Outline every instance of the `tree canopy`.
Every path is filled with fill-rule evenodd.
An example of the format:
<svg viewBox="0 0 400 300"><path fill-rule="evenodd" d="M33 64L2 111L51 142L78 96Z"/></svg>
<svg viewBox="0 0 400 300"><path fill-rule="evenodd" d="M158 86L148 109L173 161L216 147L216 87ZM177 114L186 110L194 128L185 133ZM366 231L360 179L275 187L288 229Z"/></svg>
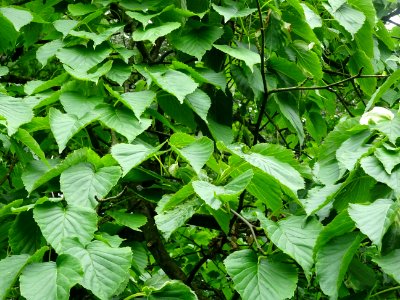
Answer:
<svg viewBox="0 0 400 300"><path fill-rule="evenodd" d="M400 297L400 114L400 25L391 18L400 14L400 4L394 0L163 0L21 1L1 0L0 11L0 299L56 300L71 299L220 299L269 300L292 299L396 299Z"/></svg>

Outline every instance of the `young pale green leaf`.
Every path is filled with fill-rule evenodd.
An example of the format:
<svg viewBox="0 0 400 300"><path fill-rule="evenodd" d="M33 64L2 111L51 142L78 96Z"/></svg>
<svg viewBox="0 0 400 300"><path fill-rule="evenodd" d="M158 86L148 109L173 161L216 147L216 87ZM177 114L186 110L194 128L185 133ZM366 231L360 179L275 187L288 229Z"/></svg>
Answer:
<svg viewBox="0 0 400 300"><path fill-rule="evenodd" d="M192 166L196 173L199 173L202 168L209 159L214 151L214 147L213 143L209 138L205 137L200 138L190 142L183 146L179 143L183 142L182 135L175 134L171 137L170 144L173 150L176 152L185 160Z"/></svg>
<svg viewBox="0 0 400 300"><path fill-rule="evenodd" d="M80 93L76 92L65 92L60 95L60 101L63 106L65 111L70 115L75 115L80 119L84 117L84 115L88 113L93 111L96 106L103 103L103 98L100 96L96 96L88 97Z"/></svg>
<svg viewBox="0 0 400 300"><path fill-rule="evenodd" d="M199 85L189 76L179 71L169 69L165 70L161 70L161 72L156 69L152 69L148 68L149 74L154 81L160 88L173 95L182 103L187 95L191 94L197 89Z"/></svg>
<svg viewBox="0 0 400 300"><path fill-rule="evenodd" d="M391 276L399 283L400 283L400 249L397 249L384 256L376 258L372 260L379 265L383 270L385 273Z"/></svg>
<svg viewBox="0 0 400 300"><path fill-rule="evenodd" d="M300 3L300 4L302 7L304 12L305 18L307 21L307 22L312 29L323 26L322 25L322 21L320 16L305 3Z"/></svg>
<svg viewBox="0 0 400 300"><path fill-rule="evenodd" d="M91 164L85 163L80 163L69 168L62 173L60 177L60 183L61 189L67 201L70 205L79 206L90 208L94 208L98 205L96 198L101 199L106 196L117 183L122 174L120 167L115 166L105 167L95 170Z"/></svg>
<svg viewBox="0 0 400 300"><path fill-rule="evenodd" d="M390 199L379 199L369 204L350 204L348 209L348 213L362 233L368 236L371 241L377 246L380 251L382 244L382 239L384 235L392 223L395 217L398 210L398 205Z"/></svg>
<svg viewBox="0 0 400 300"><path fill-rule="evenodd" d="M15 255L9 256L0 260L0 299L7 299L7 295L9 291L12 287L17 279L19 275L29 260L30 255L26 254L19 255Z"/></svg>
<svg viewBox="0 0 400 300"><path fill-rule="evenodd" d="M390 87L400 81L400 70L397 70L388 77L383 84L379 86L379 87L371 97L371 98L366 106L365 110L366 112L370 110L380 99L387 91Z"/></svg>
<svg viewBox="0 0 400 300"><path fill-rule="evenodd" d="M175 280L169 280L164 283L160 286L155 287L149 286L151 287L144 287L145 292L148 300L175 299L196 300L198 299L195 293L187 286L183 283L179 281Z"/></svg>
<svg viewBox="0 0 400 300"><path fill-rule="evenodd" d="M69 206L63 207L62 203L53 203L47 202L40 205L36 205L33 212L34 218L41 230L43 235L49 244L59 253L61 249L61 243L64 238L78 237L81 242L85 245L89 243L93 239L94 233L97 229L97 214L91 209L78 206Z"/></svg>
<svg viewBox="0 0 400 300"><path fill-rule="evenodd" d="M223 29L219 27L215 26L207 26L199 22L188 22L185 27L184 32L176 32L172 33L169 39L170 43L178 50L195 57L200 61L204 55L207 51L211 50L214 43L221 37L223 33Z"/></svg>
<svg viewBox="0 0 400 300"><path fill-rule="evenodd" d="M111 149L111 155L115 158L122 168L123 172L124 177L129 171L154 155L158 151L160 147L154 147L146 143L126 144L121 143L114 145Z"/></svg>
<svg viewBox="0 0 400 300"><path fill-rule="evenodd" d="M253 170L249 169L238 176L224 186L216 186L210 183L205 181L201 181L197 180L192 182L193 188L197 195L209 205L212 209L217 210L221 207L223 200L235 199L247 186L250 182L253 176Z"/></svg>
<svg viewBox="0 0 400 300"><path fill-rule="evenodd" d="M154 100L156 96L156 92L149 90L145 90L147 91L134 92L130 92L122 94L121 95L122 100L125 105L133 111L137 119L141 119L140 118L143 113L150 105Z"/></svg>
<svg viewBox="0 0 400 300"><path fill-rule="evenodd" d="M345 28L347 32L349 32L354 38L355 33L357 33L360 29L364 23L366 19L365 15L361 12L351 7L347 4L342 1L336 6L335 3L339 1L329 0L330 5L326 4L322 4L325 8L335 19L339 24Z"/></svg>
<svg viewBox="0 0 400 300"><path fill-rule="evenodd" d="M230 277L232 278L235 288L244 300L282 299L291 298L294 294L297 282L297 270L293 265L279 261L276 261L272 258L259 257L250 249L235 251L224 260L224 264Z"/></svg>
<svg viewBox="0 0 400 300"><path fill-rule="evenodd" d="M145 29L137 28L132 34L132 39L135 41L143 41L148 40L152 42L153 43L160 37L164 36L181 27L181 23L177 22L166 22L161 25L150 25Z"/></svg>
<svg viewBox="0 0 400 300"><path fill-rule="evenodd" d="M191 94L187 95L184 102L189 105L196 114L207 123L208 123L207 116L209 110L211 106L211 100L207 93L198 88Z"/></svg>
<svg viewBox="0 0 400 300"><path fill-rule="evenodd" d="M58 110L54 108L50 108L49 113L49 121L51 130L58 145L60 153L65 149L69 140L77 133L89 124L96 120L98 117L98 113L91 111L85 114L82 118L78 118L77 116L68 114L63 114Z"/></svg>
<svg viewBox="0 0 400 300"><path fill-rule="evenodd" d="M341 285L349 265L363 238L360 234L353 232L334 238L328 243L321 247L317 253L316 258L316 271L320 286L324 293L333 299L337 299L338 295L338 291Z"/></svg>
<svg viewBox="0 0 400 300"><path fill-rule="evenodd" d="M395 166L397 166L400 162L400 158L399 151L397 150L389 150L382 147L377 149L376 150L374 154L377 157L384 167L386 172L389 174L391 174Z"/></svg>
<svg viewBox="0 0 400 300"><path fill-rule="evenodd" d="M271 155L265 155L258 153L254 153L248 152L244 153L241 145L231 145L227 147L229 151L237 155L255 167L275 178L277 180L283 185L290 189L296 198L297 190L304 188L304 181L299 172L286 162L282 161Z"/></svg>
<svg viewBox="0 0 400 300"><path fill-rule="evenodd" d="M132 252L129 247L119 248L113 248L102 242L98 241L93 241L85 247L76 240L67 239L62 242L63 249L63 253L68 254L78 259L84 272L83 278L80 284L87 289L91 290L94 295L103 300L110 299L117 291L121 284L129 278L129 269L131 265Z"/></svg>
<svg viewBox="0 0 400 300"><path fill-rule="evenodd" d="M244 61L247 66L253 71L253 66L256 64L260 63L260 55L246 48L241 47L237 47L235 48L225 45L214 45L215 48L233 57L234 58Z"/></svg>
<svg viewBox="0 0 400 300"><path fill-rule="evenodd" d="M0 117L6 118L7 129L10 136L14 134L18 129L21 125L27 123L31 121L33 117L33 113L31 108L24 102L22 98L16 98L0 93Z"/></svg>
<svg viewBox="0 0 400 300"><path fill-rule="evenodd" d="M20 29L24 26L28 24L33 20L33 16L32 15L29 11L15 8L13 7L1 7L0 9L0 13L10 21L13 25L16 31L20 31Z"/></svg>
<svg viewBox="0 0 400 300"><path fill-rule="evenodd" d="M379 182L384 183L394 190L398 194L400 194L400 187L398 183L400 176L400 169L396 169L389 174L385 170L380 162L376 157L372 156L368 156L361 160L361 165L366 174L372 177Z"/></svg>
<svg viewBox="0 0 400 300"><path fill-rule="evenodd" d="M336 155L338 162L342 165L348 170L352 170L359 159L370 149L372 145L367 145L366 142L370 136L371 132L367 130L355 134L345 141L341 145L337 151Z"/></svg>
<svg viewBox="0 0 400 300"><path fill-rule="evenodd" d="M177 205L170 210L166 210L157 214L155 217L155 222L157 226L158 230L160 230L167 241L171 235L176 229L185 224L185 223L196 211L201 205L200 201L197 199L193 199Z"/></svg>
<svg viewBox="0 0 400 300"><path fill-rule="evenodd" d="M113 218L117 224L121 225L126 226L132 229L132 230L141 231L139 228L140 227L147 223L147 217L141 214L132 213L128 213L123 211L111 210L112 211L107 211L107 214Z"/></svg>
<svg viewBox="0 0 400 300"><path fill-rule="evenodd" d="M13 253L16 254L33 254L40 248L41 244L42 235L40 229L35 221L33 217L32 211L21 212L16 218L9 230L9 244Z"/></svg>
<svg viewBox="0 0 400 300"><path fill-rule="evenodd" d="M276 246L295 260L303 269L307 278L310 279L311 273L311 269L314 263L313 256L313 250L317 240L317 238L323 227L315 218L308 221L306 217L302 216L291 216L276 223L268 219L262 214L258 212L257 216L260 221L260 225L265 231L271 240Z"/></svg>
<svg viewBox="0 0 400 300"><path fill-rule="evenodd" d="M245 7L239 2L237 2L229 0L224 0L224 6L219 6L215 4L212 4L212 6L216 12L217 12L224 17L224 19L225 23L229 21L230 19L235 18L245 17L255 12L258 9Z"/></svg>
<svg viewBox="0 0 400 300"><path fill-rule="evenodd" d="M137 119L133 113L129 110L125 108L115 108L110 105L102 105L96 109L100 115L99 120L103 123L108 127L116 131L121 134L127 138L128 142L132 142L136 137L147 129L151 125L152 121L151 119Z"/></svg>
<svg viewBox="0 0 400 300"><path fill-rule="evenodd" d="M72 256L68 255L61 255L57 257L57 262L34 263L27 266L23 271L20 278L20 282L21 294L28 300L65 300L69 299L70 293L70 289L75 285L81 281L83 273L81 266L78 260Z"/></svg>

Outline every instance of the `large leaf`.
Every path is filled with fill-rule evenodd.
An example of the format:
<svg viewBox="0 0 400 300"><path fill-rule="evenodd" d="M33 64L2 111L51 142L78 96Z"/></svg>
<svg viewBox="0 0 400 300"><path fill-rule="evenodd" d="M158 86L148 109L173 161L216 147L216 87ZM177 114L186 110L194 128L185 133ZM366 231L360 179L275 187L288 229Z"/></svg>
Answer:
<svg viewBox="0 0 400 300"><path fill-rule="evenodd" d="M372 260L375 262L382 268L384 272L391 276L399 283L400 283L400 249L397 249L393 251L386 255L381 257L375 258Z"/></svg>
<svg viewBox="0 0 400 300"><path fill-rule="evenodd" d="M224 6L219 6L215 4L212 4L212 6L218 13L224 17L224 19L225 23L229 21L231 18L235 18L244 17L249 15L256 11L258 9L244 7L240 2L236 2L229 0L224 0Z"/></svg>
<svg viewBox="0 0 400 300"><path fill-rule="evenodd" d="M366 142L369 137L371 133L368 131L363 131L352 136L344 142L340 146L336 153L337 160L348 170L353 170L354 167L359 158L364 154L370 149L371 145L367 145Z"/></svg>
<svg viewBox="0 0 400 300"><path fill-rule="evenodd" d="M28 261L31 255L25 254L20 255L15 255L9 256L1 260L0 261L0 299L6 299L9 289L13 286L19 275L22 270Z"/></svg>
<svg viewBox="0 0 400 300"><path fill-rule="evenodd" d="M131 109L134 113L137 119L141 119L140 118L144 111L148 108L155 98L156 97L156 93L150 90L145 90L147 91L134 92L130 92L122 94L121 97L125 105Z"/></svg>
<svg viewBox="0 0 400 300"><path fill-rule="evenodd" d="M128 142L132 142L136 137L144 131L150 126L152 121L149 119L136 119L135 115L129 110L125 108L115 108L109 105L103 105L97 108L98 113L99 112L100 116L99 120L103 123L108 127L113 129L127 138Z"/></svg>
<svg viewBox="0 0 400 300"><path fill-rule="evenodd" d="M214 148L213 142L207 137L202 137L198 139L188 135L180 133L172 135L170 140L170 144L174 151L175 151L192 166L196 173L199 173L202 168L212 155Z"/></svg>
<svg viewBox="0 0 400 300"><path fill-rule="evenodd" d="M321 247L317 253L316 260L316 271L320 286L323 292L330 297L337 300L338 295L338 291L341 285L349 265L355 253L360 245L361 240L363 239L361 235L356 233L350 233L333 238L330 242Z"/></svg>
<svg viewBox="0 0 400 300"><path fill-rule="evenodd" d="M44 237L51 246L58 252L61 250L61 243L64 238L78 237L81 242L85 245L89 243L93 239L94 233L97 229L97 215L92 209L76 206L68 206L64 207L61 203L52 203L48 202L34 207L34 217L40 228Z"/></svg>
<svg viewBox="0 0 400 300"><path fill-rule="evenodd" d="M284 299L293 297L297 282L297 270L292 265L278 261L271 258L258 257L252 250L248 249L233 252L225 259L224 264L228 272L234 283L235 288L244 300Z"/></svg>
<svg viewBox="0 0 400 300"><path fill-rule="evenodd" d="M16 31L20 31L21 28L26 25L30 23L33 19L33 18L32 14L28 11L11 7L3 7L1 8L0 9L0 13L10 21L13 25Z"/></svg>
<svg viewBox="0 0 400 300"><path fill-rule="evenodd" d="M57 257L57 262L34 263L27 266L23 271L20 278L20 283L21 293L27 300L65 300L69 299L69 292L71 288L81 280L83 273L79 261L75 258L69 255L61 255Z"/></svg>
<svg viewBox="0 0 400 300"><path fill-rule="evenodd" d="M233 57L234 58L244 61L247 66L253 71L253 66L261 62L259 54L252 51L246 48L240 47L238 47L234 48L226 45L214 45L215 48Z"/></svg>
<svg viewBox="0 0 400 300"><path fill-rule="evenodd" d="M77 116L68 114L63 114L58 110L54 108L50 108L49 113L49 118L50 126L59 148L59 153L61 153L66 147L69 140L77 133L89 124L96 120L98 116L96 113L91 111L85 114L82 118L78 118Z"/></svg>
<svg viewBox="0 0 400 300"><path fill-rule="evenodd" d="M33 113L31 108L20 98L16 98L5 95L0 93L0 117L6 118L8 133L10 136L14 134L21 125L30 122L33 117Z"/></svg>
<svg viewBox="0 0 400 300"><path fill-rule="evenodd" d="M232 199L232 200L236 198L247 186L250 182L253 176L253 171L250 169L238 176L224 186L216 186L206 181L193 181L192 183L194 190L199 197L207 203L212 209L217 210L221 207L222 203L221 201Z"/></svg>
<svg viewBox="0 0 400 300"><path fill-rule="evenodd" d="M316 53L310 50L307 45L304 41L296 40L291 44L291 48L296 55L298 65L308 72L317 80L321 79L323 74L322 72L322 68L320 60Z"/></svg>
<svg viewBox="0 0 400 300"><path fill-rule="evenodd" d="M132 34L132 39L135 41L141 41L148 40L152 42L153 43L160 37L164 36L181 27L181 23L177 22L166 22L161 25L150 25L145 29L137 28Z"/></svg>
<svg viewBox="0 0 400 300"><path fill-rule="evenodd" d="M94 208L97 206L97 202L96 198L101 199L106 196L117 183L122 174L120 167L113 166L109 167L105 167L95 170L91 164L85 163L80 163L69 168L61 174L60 181L61 188L67 201L70 205Z"/></svg>
<svg viewBox="0 0 400 300"><path fill-rule="evenodd" d="M266 232L273 243L285 253L292 257L303 269L307 278L309 279L311 275L311 269L314 263L313 256L313 250L318 236L322 229L322 225L317 220L313 219L307 221L304 216L291 216L276 223L268 219L262 214L258 213L258 217L261 226Z"/></svg>
<svg viewBox="0 0 400 300"><path fill-rule="evenodd" d="M133 168L137 166L154 155L158 151L160 147L154 147L146 143L125 144L122 143L114 145L111 149L111 155L115 158L122 168L123 172L123 177Z"/></svg>
<svg viewBox="0 0 400 300"><path fill-rule="evenodd" d="M223 33L223 29L219 27L213 26L206 26L199 22L188 22L185 27L184 32L176 32L172 33L169 40L174 47L183 52L190 55L194 56L200 61L204 55L207 51L211 50L213 43L221 37Z"/></svg>
<svg viewBox="0 0 400 300"><path fill-rule="evenodd" d="M147 300L170 300L177 299L194 300L198 299L195 293L187 286L182 282L175 280L167 281L160 286L154 287L152 286L143 288L147 296Z"/></svg>
<svg viewBox="0 0 400 300"><path fill-rule="evenodd" d="M81 93L75 92L65 92L60 95L60 100L65 110L68 114L77 116L79 118L83 118L86 113L92 112L95 107L103 102L103 98L99 96L87 97Z"/></svg>
<svg viewBox="0 0 400 300"><path fill-rule="evenodd" d="M379 199L369 204L350 204L348 210L350 216L356 224L360 231L369 237L371 241L381 249L382 239L384 235L392 223L395 217L398 210L398 205L390 199Z"/></svg>
<svg viewBox="0 0 400 300"><path fill-rule="evenodd" d="M84 276L80 284L87 289L91 290L94 295L103 300L110 299L117 291L121 284L129 278L129 273L128 271L131 265L131 261L132 253L130 247L118 248L113 248L102 242L98 241L93 241L85 247L76 240L64 240L63 245L63 253L72 255L79 260L84 272Z"/></svg>

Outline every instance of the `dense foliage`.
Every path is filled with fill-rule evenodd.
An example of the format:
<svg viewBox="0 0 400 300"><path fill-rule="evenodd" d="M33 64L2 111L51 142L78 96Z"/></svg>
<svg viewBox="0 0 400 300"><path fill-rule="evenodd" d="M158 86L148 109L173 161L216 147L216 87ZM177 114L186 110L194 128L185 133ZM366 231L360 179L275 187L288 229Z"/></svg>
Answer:
<svg viewBox="0 0 400 300"><path fill-rule="evenodd" d="M400 119L399 108L400 88L399 25L389 29L384 25L400 8L397 0L236 0L95 0L91 1L51 0L19 1L1 0L0 13L0 299L247 299L400 299Z"/></svg>

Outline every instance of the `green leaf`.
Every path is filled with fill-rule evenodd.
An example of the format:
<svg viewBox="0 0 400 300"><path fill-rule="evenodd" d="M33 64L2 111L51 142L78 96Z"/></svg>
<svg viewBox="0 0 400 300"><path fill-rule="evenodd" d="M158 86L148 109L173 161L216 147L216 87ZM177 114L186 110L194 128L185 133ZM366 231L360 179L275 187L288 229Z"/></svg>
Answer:
<svg viewBox="0 0 400 300"><path fill-rule="evenodd" d="M191 141L188 144L185 140L188 136L178 133L171 136L170 140L170 144L173 150L177 153L192 166L196 173L199 173L202 168L211 156L214 150L214 145L212 141L207 137L203 137L196 139L190 136Z"/></svg>
<svg viewBox="0 0 400 300"><path fill-rule="evenodd" d="M97 10L99 8L95 6L97 5L79 3L75 4L69 4L68 6L68 10L71 14L73 16L82 16L93 12Z"/></svg>
<svg viewBox="0 0 400 300"><path fill-rule="evenodd" d="M70 295L68 291L75 285L80 282L83 273L79 262L76 258L69 255L61 255L57 257L57 262L34 263L27 266L23 271L20 278L20 282L21 294L28 300L68 300Z"/></svg>
<svg viewBox="0 0 400 300"><path fill-rule="evenodd" d="M52 41L47 43L39 47L36 52L36 57L43 67L46 66L47 63L50 58L56 55L57 51L64 46L64 42L61 40L54 40Z"/></svg>
<svg viewBox="0 0 400 300"><path fill-rule="evenodd" d="M148 40L152 42L153 43L160 37L164 36L181 27L181 23L177 22L166 22L161 25L150 25L146 28L148 29L143 29L137 28L132 34L132 39L135 41L141 41Z"/></svg>
<svg viewBox="0 0 400 300"><path fill-rule="evenodd" d="M30 23L33 19L33 18L32 14L28 11L11 7L3 7L1 8L0 9L0 13L10 21L13 25L16 31L20 31L21 28L26 25Z"/></svg>
<svg viewBox="0 0 400 300"><path fill-rule="evenodd" d="M312 215L313 214L325 206L327 201L331 195L332 195L338 191L340 187L340 184L336 185L329 185L322 187L316 186L309 190L306 198L301 201L308 216Z"/></svg>
<svg viewBox="0 0 400 300"><path fill-rule="evenodd" d="M388 77L383 84L379 86L379 87L371 97L371 98L366 106L365 110L366 112L370 110L374 104L378 102L380 98L384 95L391 86L397 83L400 79L400 70L397 70Z"/></svg>
<svg viewBox="0 0 400 300"><path fill-rule="evenodd" d="M81 243L85 245L89 243L93 239L94 233L97 229L97 214L91 209L79 206L69 206L64 207L61 203L53 203L47 202L40 205L36 205L33 212L34 218L41 230L43 235L49 244L59 253L61 249L61 243L64 238L78 237Z"/></svg>
<svg viewBox="0 0 400 300"><path fill-rule="evenodd" d="M188 22L184 28L183 32L175 32L171 34L169 40L173 47L187 54L191 55L195 57L200 61L206 52L212 49L213 44L221 37L223 33L223 29L219 27L215 26L208 26L202 23L198 22Z"/></svg>
<svg viewBox="0 0 400 300"><path fill-rule="evenodd" d="M156 98L156 94L155 92L150 90L145 90L147 91L134 92L130 92L122 94L121 95L122 100L125 105L133 111L137 119L141 119L140 118L143 113L150 105L154 100Z"/></svg>
<svg viewBox="0 0 400 300"><path fill-rule="evenodd" d="M379 265L385 273L391 276L399 283L400 283L400 249L397 249L384 256L376 258L372 260Z"/></svg>
<svg viewBox="0 0 400 300"><path fill-rule="evenodd" d="M217 12L224 17L224 19L225 23L229 21L230 19L235 18L245 17L251 14L257 10L257 9L253 8L249 8L245 7L238 2L236 2L229 0L224 0L224 6L219 6L215 4L212 4L212 6L216 12Z"/></svg>
<svg viewBox="0 0 400 300"><path fill-rule="evenodd" d="M187 95L191 94L198 88L198 84L189 76L184 73L174 70L168 69L164 69L158 70L154 68L148 68L149 74L154 81L160 88L173 95L182 103Z"/></svg>
<svg viewBox="0 0 400 300"><path fill-rule="evenodd" d="M365 142L367 141L371 134L369 131L364 131L357 133L352 136L348 139L342 143L338 150L337 149L336 155L338 162L342 165L348 170L352 170L357 162L371 147L371 145L366 145Z"/></svg>
<svg viewBox="0 0 400 300"><path fill-rule="evenodd" d="M94 295L103 300L110 299L117 291L121 284L129 278L129 273L128 271L131 265L132 252L129 247L119 248L113 248L102 242L98 241L94 241L86 246L84 246L75 240L64 240L63 245L63 253L72 255L79 260L84 272L84 276L80 284L87 289L91 290Z"/></svg>
<svg viewBox="0 0 400 300"><path fill-rule="evenodd" d="M125 176L129 171L154 155L158 150L162 146L154 147L146 143L125 144L121 143L114 145L111 149L111 155L115 158L122 168L123 172L122 176Z"/></svg>
<svg viewBox="0 0 400 300"><path fill-rule="evenodd" d="M208 123L207 116L209 110L211 106L211 100L209 96L205 92L198 88L191 94L187 95L185 99L185 103L188 104L197 115L207 123Z"/></svg>
<svg viewBox="0 0 400 300"><path fill-rule="evenodd" d="M0 261L0 299L5 299L9 291L13 286L17 279L20 273L29 260L30 255L24 254L19 255L15 255L9 256L1 260Z"/></svg>
<svg viewBox="0 0 400 300"><path fill-rule="evenodd" d="M33 113L31 108L20 98L16 98L5 95L0 93L0 117L6 118L6 122L8 131L8 135L13 135L21 125L30 122L33 117Z"/></svg>
<svg viewBox="0 0 400 300"><path fill-rule="evenodd" d="M303 9L305 17L305 21L306 19L308 24L312 29L323 26L322 25L322 21L320 16L305 3L300 3Z"/></svg>
<svg viewBox="0 0 400 300"><path fill-rule="evenodd" d="M174 8L174 5L169 5L160 11L156 13L152 14L147 14L134 11L135 12L127 11L126 10L126 14L132 18L138 21L142 24L144 29L145 29L148 24L151 24L151 22L148 22L152 19L160 15L164 12L168 11Z"/></svg>
<svg viewBox="0 0 400 300"><path fill-rule="evenodd" d="M195 293L187 286L183 283L179 281L175 280L166 281L166 282L160 286L154 287L146 287L142 288L145 290L147 296L146 299L151 300L185 299L186 300L196 300L198 299Z"/></svg>
<svg viewBox="0 0 400 300"><path fill-rule="evenodd" d="M352 37L358 32L364 23L366 19L365 15L361 12L351 7L347 4L340 1L339 7L336 7L334 0L329 0L330 5L326 4L322 4L325 8L335 19L338 23L346 29L346 31L350 33Z"/></svg>
<svg viewBox="0 0 400 300"><path fill-rule="evenodd" d="M241 145L231 145L227 147L229 151L237 155L255 167L275 178L277 180L292 191L294 196L297 194L297 190L304 188L304 181L299 172L286 162L280 160L273 156L273 152L269 155L257 153L248 152L244 153Z"/></svg>
<svg viewBox="0 0 400 300"><path fill-rule="evenodd" d="M103 102L103 98L99 96L88 97L78 92L65 92L60 95L60 100L65 110L68 114L77 116L80 119L84 117L88 113L93 111L95 107Z"/></svg>
<svg viewBox="0 0 400 300"><path fill-rule="evenodd" d="M15 137L31 150L34 154L38 156L44 163L48 164L45 154L38 143L29 133L29 132L21 128L20 127L15 135Z"/></svg>
<svg viewBox="0 0 400 300"><path fill-rule="evenodd" d="M102 105L96 109L99 112L100 116L99 120L103 123L108 127L116 131L121 134L127 138L128 142L132 142L135 138L143 132L151 125L152 121L151 119L136 119L135 115L129 110L124 108L115 108L110 105Z"/></svg>
<svg viewBox="0 0 400 300"><path fill-rule="evenodd" d="M216 186L208 182L204 181L193 181L192 183L194 190L199 197L207 203L212 209L217 210L221 207L222 203L221 200L224 202L229 200L233 200L237 198L241 192L245 189L250 182L253 176L253 170L249 169L238 176L224 186Z"/></svg>
<svg viewBox="0 0 400 300"><path fill-rule="evenodd" d="M74 70L79 70L79 72L86 72L96 66L109 56L108 55L112 52L110 48L101 46L96 48L95 50L81 46L75 46L73 47L60 49L56 54L57 58L64 64Z"/></svg>
<svg viewBox="0 0 400 300"><path fill-rule="evenodd" d="M166 210L160 213L155 216L155 222L157 226L158 230L162 231L164 238L168 240L171 235L176 229L185 224L188 219L193 216L193 215L200 206L200 203L198 199L193 199L177 205L170 210Z"/></svg>
<svg viewBox="0 0 400 300"><path fill-rule="evenodd" d="M260 225L268 235L271 240L276 246L295 260L303 269L308 280L310 279L311 273L311 269L314 263L313 256L313 250L317 240L317 238L323 227L316 219L307 220L307 218L303 216L290 216L276 223L268 219L262 214L258 212L257 216L260 221Z"/></svg>
<svg viewBox="0 0 400 300"><path fill-rule="evenodd" d="M138 228L146 224L147 220L146 216L145 216L141 214L131 213L127 213L123 211L122 211L110 210L112 211L107 211L107 215L111 216L115 221L117 224L121 225L126 226L132 229L133 230L140 231L142 231Z"/></svg>
<svg viewBox="0 0 400 300"><path fill-rule="evenodd" d="M77 133L89 124L98 118L98 115L94 112L91 111L87 113L81 118L76 117L75 115L65 114L62 113L58 110L52 107L51 107L49 111L49 121L51 130L58 145L60 153L65 149L69 140Z"/></svg>
<svg viewBox="0 0 400 300"><path fill-rule="evenodd" d="M40 248L41 244L42 235L40 230L32 215L32 211L26 211L19 214L11 227L9 231L9 244L14 254L33 254Z"/></svg>
<svg viewBox="0 0 400 300"><path fill-rule="evenodd" d="M111 70L106 74L106 77L117 83L121 86L123 86L124 82L130 78L131 74L131 67L123 62L114 60L113 63Z"/></svg>
<svg viewBox="0 0 400 300"><path fill-rule="evenodd" d="M235 251L224 260L224 264L230 277L232 278L235 288L244 300L280 299L284 299L293 297L297 282L297 270L290 264L274 260L270 257L266 258L262 257L258 258L254 251L247 249L245 250Z"/></svg>
<svg viewBox="0 0 400 300"><path fill-rule="evenodd" d="M11 49L14 49L19 35L12 23L5 17L1 14L0 15L0 36L2 37L0 40L0 51L5 52Z"/></svg>
<svg viewBox="0 0 400 300"><path fill-rule="evenodd" d="M302 72L298 66L294 63L284 58L278 57L271 57L268 62L269 63L271 68L281 76L283 75L284 76L292 79L296 81L296 82L300 82L305 81L306 77Z"/></svg>
<svg viewBox="0 0 400 300"><path fill-rule="evenodd" d="M240 47L238 47L234 48L226 45L214 45L215 48L231 56L236 59L244 61L247 66L253 71L253 66L256 64L260 63L260 58L259 54L252 51L246 48Z"/></svg>
<svg viewBox="0 0 400 300"><path fill-rule="evenodd" d="M317 253L316 260L316 271L320 286L323 292L330 297L334 299L338 298L338 291L341 285L349 265L363 238L360 234L354 233L350 233L331 239L329 243L321 247Z"/></svg>
<svg viewBox="0 0 400 300"><path fill-rule="evenodd" d="M389 174L391 174L395 166L397 166L400 162L400 157L399 152L398 150L392 151L382 147L377 149L376 150L374 154L377 157L384 167L386 172Z"/></svg>
<svg viewBox="0 0 400 300"><path fill-rule="evenodd" d="M77 26L79 22L75 20L64 20L60 19L62 20L57 20L53 22L54 27L55 29L63 34L63 37L66 37L72 29L73 29Z"/></svg>
<svg viewBox="0 0 400 300"><path fill-rule="evenodd" d="M361 165L365 173L369 175L379 182L384 183L394 190L398 194L400 194L400 187L398 183L400 176L400 169L396 169L390 174L387 173L377 158L372 156L362 158Z"/></svg>
<svg viewBox="0 0 400 300"><path fill-rule="evenodd" d="M350 216L356 224L360 231L369 237L369 238L378 248L380 251L382 244L382 239L384 235L392 223L395 217L398 210L398 205L389 199L378 199L372 203L366 204L350 204L348 210Z"/></svg>
<svg viewBox="0 0 400 300"><path fill-rule="evenodd" d="M323 75L321 63L320 59L317 54L309 49L309 45L303 41L296 40L291 44L291 48L294 52L296 56L298 65L305 70L311 74L316 80L321 80Z"/></svg>
<svg viewBox="0 0 400 300"><path fill-rule="evenodd" d="M100 77L107 74L111 70L113 62L114 61L107 61L107 62L103 64L94 71L91 70L89 73L87 70L79 69L74 69L66 65L63 66L66 71L73 77L79 80L86 81L91 81L97 84Z"/></svg>
<svg viewBox="0 0 400 300"><path fill-rule="evenodd" d="M87 207L88 208L94 208L98 205L96 198L101 199L105 197L117 183L122 174L120 167L113 166L109 167L105 167L95 170L91 164L85 163L80 163L69 168L62 173L60 179L61 190L62 190L67 201L70 205Z"/></svg>
<svg viewBox="0 0 400 300"><path fill-rule="evenodd" d="M348 64L348 67L351 75L354 76L358 74L363 67L362 74L369 75L374 75L374 69L370 58L366 55L364 51L358 49L351 57ZM356 81L360 86L360 87L367 95L371 95L375 92L377 83L377 78L357 78Z"/></svg>
<svg viewBox="0 0 400 300"><path fill-rule="evenodd" d="M373 125L372 124L372 128L376 129L385 134L393 144L396 144L397 139L400 137L400 114L397 113L392 120L383 120Z"/></svg>
<svg viewBox="0 0 400 300"><path fill-rule="evenodd" d="M108 28L99 34L97 34L92 32L71 30L68 35L79 37L85 39L93 40L94 48L101 44L105 41L107 40L113 35L119 32L123 27L124 26L116 26Z"/></svg>

